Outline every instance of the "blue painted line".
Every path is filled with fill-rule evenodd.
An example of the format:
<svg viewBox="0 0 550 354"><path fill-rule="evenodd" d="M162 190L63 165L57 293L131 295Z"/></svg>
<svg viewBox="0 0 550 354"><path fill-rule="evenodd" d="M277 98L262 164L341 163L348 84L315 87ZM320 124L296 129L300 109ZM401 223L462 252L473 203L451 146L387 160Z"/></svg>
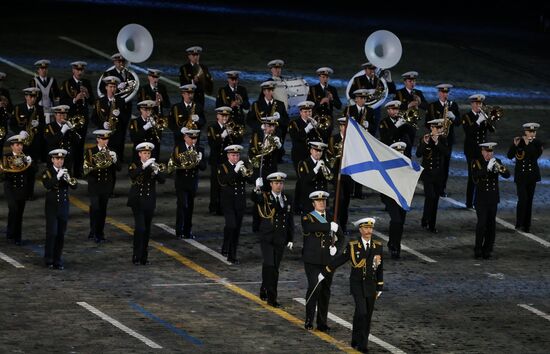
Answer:
<svg viewBox="0 0 550 354"><path fill-rule="evenodd" d="M182 337L190 342L195 345L202 346L203 342L187 333L185 330L178 328L156 316L138 305L130 302L130 306L144 315L149 318L162 325L174 333Z"/></svg>

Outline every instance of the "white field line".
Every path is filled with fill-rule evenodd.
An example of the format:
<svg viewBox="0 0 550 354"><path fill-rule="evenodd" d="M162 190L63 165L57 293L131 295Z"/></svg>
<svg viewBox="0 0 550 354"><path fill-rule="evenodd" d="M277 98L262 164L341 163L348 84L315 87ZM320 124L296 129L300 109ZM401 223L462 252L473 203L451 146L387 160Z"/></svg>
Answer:
<svg viewBox="0 0 550 354"><path fill-rule="evenodd" d="M408 252L429 263L437 263L437 261L407 246L402 243L401 246L401 250ZM373 231L373 234L378 237L386 241L387 242L389 241L389 237L386 235L378 231Z"/></svg>
<svg viewBox="0 0 550 354"><path fill-rule="evenodd" d="M550 321L550 315L547 314L533 307L526 304L519 304L517 305L541 317L549 321Z"/></svg>
<svg viewBox="0 0 550 354"><path fill-rule="evenodd" d="M26 268L23 265L7 255L2 252L0 252L0 258L10 264L16 268Z"/></svg>
<svg viewBox="0 0 550 354"><path fill-rule="evenodd" d="M223 283L217 282L201 282L197 283L173 283L157 284L153 284L150 286L155 287L176 287L197 286L222 285L224 285ZM259 281L251 281L247 282L231 282L231 284L239 285L256 284L260 284L263 282ZM284 283L297 283L297 281L278 281L279 284Z"/></svg>
<svg viewBox="0 0 550 354"><path fill-rule="evenodd" d="M22 72L31 76L34 76L35 74L35 73L15 63L4 58L0 57L0 61Z"/></svg>

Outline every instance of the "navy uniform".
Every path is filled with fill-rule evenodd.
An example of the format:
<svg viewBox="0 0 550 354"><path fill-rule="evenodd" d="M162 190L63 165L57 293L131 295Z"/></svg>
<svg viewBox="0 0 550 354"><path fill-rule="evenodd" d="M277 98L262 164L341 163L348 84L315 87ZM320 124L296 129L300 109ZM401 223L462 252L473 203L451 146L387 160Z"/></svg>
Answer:
<svg viewBox="0 0 550 354"><path fill-rule="evenodd" d="M68 170L63 167L63 161L68 152L63 149L54 149L48 153L52 158L52 163L42 175L42 183L47 190L45 198L46 232L46 239L44 256L46 264L49 268L62 270L64 267L61 257L64 244L64 240L69 214L69 188L75 189L77 186L77 181L69 175Z"/></svg>
<svg viewBox="0 0 550 354"><path fill-rule="evenodd" d="M199 46L193 46L186 49L189 62L180 67L179 74L180 85L193 84L197 86L195 93L195 103L204 110L205 99L205 95L211 95L213 91L213 80L211 75L207 66L199 63L200 54L202 53L203 49Z"/></svg>
<svg viewBox="0 0 550 354"><path fill-rule="evenodd" d="M199 179L199 170L204 171L206 168L206 159L204 153L204 149L198 145L199 130L190 130L184 127L182 130L183 138L175 143L171 159L172 163L176 169L174 181L177 198L176 225L176 237L190 239L195 237L191 234L192 227L192 220L194 208L194 202L198 187ZM183 164L180 158L184 155L190 156L187 158L188 164ZM195 155L195 158L190 157ZM194 153L189 152L194 151Z"/></svg>
<svg viewBox="0 0 550 354"><path fill-rule="evenodd" d="M353 321L351 346L356 349L362 352L368 352L368 347L371 319L374 308L375 300L380 296L383 289L383 248L380 242L371 239L372 232L375 222L375 218L364 218L353 223L359 227L362 236L349 242L343 252L334 259L323 271L323 277L333 273L335 269L349 261L351 262L350 283L350 292L354 299L355 307Z"/></svg>
<svg viewBox="0 0 550 354"><path fill-rule="evenodd" d="M142 142L148 142L153 144L155 148L151 153L155 159L159 160L160 152L160 145L161 131L157 126L152 114L152 112L156 105L156 102L151 100L146 100L138 103L138 107L140 110L140 116L132 120L130 124L130 137L134 146L134 161L139 161L138 153L140 151L135 148Z"/></svg>
<svg viewBox="0 0 550 354"><path fill-rule="evenodd" d="M416 155L418 158L422 157L422 166L424 169L421 176L423 182L425 198L423 214L421 222L421 226L428 229L431 233L437 233L435 226L436 222L439 198L443 190L444 174L444 161L447 155L448 146L446 137L442 135L443 119L435 119L430 121L431 132L423 136L416 151Z"/></svg>
<svg viewBox="0 0 550 354"><path fill-rule="evenodd" d="M206 123L206 120L203 107L201 105L194 101L194 95L196 91L196 86L193 84L188 84L180 87L180 92L182 96L182 101L172 106L169 117L169 127L172 131L174 135L174 141L180 141L182 138L181 129L185 127L192 130L196 129L201 130Z"/></svg>
<svg viewBox="0 0 550 354"><path fill-rule="evenodd" d="M322 67L316 70L316 72L319 77L319 83L311 87L310 85L307 100L311 101L315 103L314 112L314 116L320 117L329 121L328 127L325 131L325 135L323 142L327 143L328 139L333 131L334 125L334 109L342 109L342 103L340 99L336 88L328 83L329 76L333 74L333 69L328 67Z"/></svg>
<svg viewBox="0 0 550 354"><path fill-rule="evenodd" d="M245 125L245 109L247 112L250 108L250 103L248 93L246 87L238 84L240 72L235 70L224 72L227 76L228 84L218 90L216 101L216 107L228 106L232 108L230 119L240 125Z"/></svg>
<svg viewBox="0 0 550 354"><path fill-rule="evenodd" d="M485 99L485 96L481 94L475 94L468 97L472 106L472 110L462 116L461 122L464 130L465 139L464 142L464 152L468 167L468 178L466 194L466 207L471 209L474 203L475 185L472 176L472 165L473 160L480 157L480 153L479 144L487 142L487 131L494 132L494 128L492 124L489 124L487 117L481 108Z"/></svg>
<svg viewBox="0 0 550 354"><path fill-rule="evenodd" d="M375 122L375 117L374 110L366 105L365 102L368 95L373 93L373 90L362 89L358 89L353 92L356 104L347 106L344 111L343 114L345 117L354 119L366 129L374 136L376 133L377 128Z"/></svg>
<svg viewBox="0 0 550 354"><path fill-rule="evenodd" d="M333 171L337 173L332 182L336 185L338 182L338 174L340 174L341 164L341 158L343 150L343 135L345 131L347 118L345 117L338 118L339 132L333 135L329 140L327 152L329 157L329 161L333 161L330 165ZM350 199L354 184L355 183L349 175L340 175L339 207L338 214L338 224L342 227L342 231L346 234L349 214ZM334 209L336 204L336 197L334 200Z"/></svg>
<svg viewBox="0 0 550 354"><path fill-rule="evenodd" d="M170 109L171 105L169 96L167 90L166 86L158 81L160 77L162 72L157 69L153 69L147 68L149 82L141 86L138 91L137 96L139 101L152 100L157 102L157 113L163 116L163 109ZM160 95L160 99L159 101L158 95Z"/></svg>
<svg viewBox="0 0 550 354"><path fill-rule="evenodd" d="M39 106L36 102L40 89L35 87L31 87L23 90L25 97L25 102L15 106L10 124L11 130L16 134L21 134L25 139L24 153L32 158L33 161L26 175L28 179L26 184L29 190L28 198L30 200L34 199L34 194L35 176L38 169L37 164L40 160L44 160L43 153L45 146L44 134L45 120L43 107Z"/></svg>
<svg viewBox="0 0 550 354"><path fill-rule="evenodd" d="M76 130L67 124L67 116L70 110L70 106L65 105L54 106L53 108L55 120L47 125L44 132L44 137L48 151L56 149L63 149L67 151L67 153L64 159L64 166L69 170L74 163L73 156L78 153L73 149L81 138Z"/></svg>
<svg viewBox="0 0 550 354"><path fill-rule="evenodd" d="M49 113L51 109L60 99L60 90L57 82L55 78L47 76L48 72L48 68L50 61L45 59L41 59L34 63L37 69L37 73L29 82L29 87L35 87L40 89L40 93L39 100L38 104L43 107L45 112Z"/></svg>
<svg viewBox="0 0 550 354"><path fill-rule="evenodd" d="M376 90L376 89L381 90L383 85L382 81L376 74L376 66L369 62L366 62L361 65L365 72L365 74L356 76L353 78L353 82L350 88L350 98L354 98L353 92L359 89ZM384 70L383 73L384 79L388 88L388 94L396 94L396 87L395 83L391 79L391 74L388 70Z"/></svg>
<svg viewBox="0 0 550 354"><path fill-rule="evenodd" d="M239 140L234 135L229 133L229 131L226 127L226 124L231 113L231 107L224 106L216 108L217 120L209 125L207 130L208 144L210 148L210 152L208 162L210 166L210 193L209 212L213 214L222 215L220 200L220 186L218 182L218 168L223 162L227 160L227 155L224 149L230 145L238 144Z"/></svg>
<svg viewBox="0 0 550 354"><path fill-rule="evenodd" d="M285 173L279 172L274 172L266 177L271 186L269 191L261 191L258 183L252 198L256 206L261 217L270 222L270 229L261 234L260 245L263 259L262 268L262 283L260 289L260 299L267 300L268 304L274 307L281 307L277 300L277 288L279 276L279 269L285 246L292 250L294 234L294 226L291 197L282 192L282 185L287 177ZM280 183L280 191L276 186L276 182Z"/></svg>
<svg viewBox="0 0 550 354"><path fill-rule="evenodd" d="M165 182L164 172L160 170L160 166L156 163L154 158L147 158L154 147L153 143L144 142L135 146L141 160L130 163L129 170L129 175L131 179L131 187L128 196L127 206L131 207L135 222L133 240L133 252L132 261L135 265L140 264L144 265L148 264L148 245L151 232L151 226L156 206L156 184Z"/></svg>
<svg viewBox="0 0 550 354"><path fill-rule="evenodd" d="M4 108L5 108L7 112L11 112L13 108L13 106L9 90L1 86L6 78L7 77L6 73L2 72L0 72L0 97L4 96L2 97L4 98L0 100L3 101Z"/></svg>
<svg viewBox="0 0 550 354"><path fill-rule="evenodd" d="M218 181L221 187L220 202L225 220L224 233L224 239L222 247L222 254L227 254L227 260L234 264L239 264L237 257L237 250L242 222L246 205L246 182L251 183L251 175L247 176L243 170L244 162L239 160L241 151L244 148L240 145L230 145L224 149L228 155L228 159L219 165L217 171ZM229 160L232 156L238 160L233 163Z"/></svg>
<svg viewBox="0 0 550 354"><path fill-rule="evenodd" d="M322 135L317 128L318 122L311 118L312 110L314 106L314 102L310 101L303 101L298 104L300 112L300 116L292 120L288 129L292 142L291 157L296 173L298 170L298 163L310 156L308 143L312 141L324 142Z"/></svg>
<svg viewBox="0 0 550 354"><path fill-rule="evenodd" d="M262 117L275 116L279 115L279 125L276 133L280 138L284 146L284 140L288 131L289 119L284 102L273 98L273 93L276 83L273 81L266 81L260 85L263 95L256 101L252 105L246 119L247 125L254 131L259 130L262 123Z"/></svg>
<svg viewBox="0 0 550 354"><path fill-rule="evenodd" d="M425 126L429 128L429 121L436 119L449 119L450 123L447 134L447 141L448 149L443 161L443 170L444 174L443 187L441 196L446 196L446 189L453 146L455 141L455 136L454 127L458 127L461 123L459 108L457 102L448 100L449 91L454 86L450 84L440 84L436 86L438 90L439 99L429 104L425 120L426 122ZM447 110L447 117L443 117L444 110Z"/></svg>
<svg viewBox="0 0 550 354"><path fill-rule="evenodd" d="M7 200L9 209L6 236L8 240L13 240L16 245L21 245L22 239L22 231L23 215L27 199L31 191L28 185L29 181L28 174L30 173L29 169L32 164L32 158L23 154L23 149L24 137L20 135L15 135L7 139L10 145L12 151L4 155L0 169L3 174L4 186L4 194Z"/></svg>
<svg viewBox="0 0 550 354"><path fill-rule="evenodd" d="M86 62L79 61L71 63L73 76L62 83L61 90L60 104L70 106L68 117L81 116L84 121L82 127L75 129L77 134L72 144L71 152L69 150L71 164L66 164L67 168L72 169L76 178L80 178L82 173L85 139L89 122L89 110L88 106L95 106L95 96L90 81L81 77L87 64Z"/></svg>
<svg viewBox="0 0 550 354"><path fill-rule="evenodd" d="M410 138L407 132L408 126L403 118L398 115L400 104L396 99L385 104L385 108L387 108L389 115L382 120L379 127L380 137L380 141L389 146L390 145L397 142L404 142L407 146L410 145ZM410 158L410 153L411 149L406 149L404 154ZM406 155L408 151L409 155Z"/></svg>
<svg viewBox="0 0 550 354"><path fill-rule="evenodd" d="M333 175L331 169L321 157L323 152L327 145L321 142L310 142L310 156L304 160L300 161L298 165L298 178L299 184L298 193L296 197L298 200L299 211L305 214L311 211L313 209L309 195L314 191L319 190L328 190L328 181L333 179ZM319 158L317 159L313 157L313 154L319 154Z"/></svg>
<svg viewBox="0 0 550 354"><path fill-rule="evenodd" d="M495 239L496 229L496 218L498 203L500 202L499 189L499 175L505 178L510 178L510 173L500 160L493 157L493 149L497 144L493 142L479 144L483 150L481 157L472 161L472 176L476 187L477 194L475 204L477 218L475 248L475 258L483 257L485 259L490 258Z"/></svg>
<svg viewBox="0 0 550 354"><path fill-rule="evenodd" d="M316 306L317 308L317 315L316 322L318 330L326 332L329 328L327 324L327 318L330 295L330 288L332 281L332 275L327 276L325 280L317 285L318 281L318 276L323 270L328 265L333 261L337 252L344 244L344 237L340 227L334 222L330 222L331 218L326 212L326 203L329 193L324 191L314 191L308 196L317 206L317 208L312 207L312 211L302 216L303 244L302 257L308 284L308 288L306 294L306 308L305 329L313 329L313 322ZM324 206L319 206L319 200L325 201Z"/></svg>
<svg viewBox="0 0 550 354"><path fill-rule="evenodd" d="M508 151L507 158L516 160L514 175L514 182L516 183L518 200L516 208L516 229L522 229L526 232L530 232L533 199L535 192L536 183L541 180L541 175L537 160L542 155L543 149L543 144L540 140L536 138L536 130L541 126L537 123L525 123L523 126L525 132L523 137L519 137L515 138Z"/></svg>
<svg viewBox="0 0 550 354"><path fill-rule="evenodd" d="M112 132L109 130L100 129L93 132L97 140L97 144L86 149L84 160L84 174L87 175L88 189L88 193L90 200L90 230L88 238L96 241L97 243L105 241L104 229L109 198L114 188L116 172L120 167L120 162L118 158L118 154L114 151L110 151L107 145L110 139ZM97 158L103 155L102 161Z"/></svg>
<svg viewBox="0 0 550 354"><path fill-rule="evenodd" d="M8 125L12 118L11 118L13 111L13 104L12 106L10 95L8 90L2 87L0 87L0 129L3 129L4 132L3 137L0 137L0 145L3 146L7 136L8 130ZM0 71L0 85L1 85L6 75L6 74Z"/></svg>

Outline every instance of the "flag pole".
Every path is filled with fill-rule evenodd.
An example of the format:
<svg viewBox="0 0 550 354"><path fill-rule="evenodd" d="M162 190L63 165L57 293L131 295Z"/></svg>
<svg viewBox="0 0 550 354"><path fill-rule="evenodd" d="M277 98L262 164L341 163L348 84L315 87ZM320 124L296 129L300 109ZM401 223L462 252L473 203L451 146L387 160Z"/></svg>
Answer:
<svg viewBox="0 0 550 354"><path fill-rule="evenodd" d="M342 138L342 150L341 154L339 167L340 171L338 171L336 187L335 198L335 208L333 218L333 222L337 222L338 218L340 199L339 197L341 188L341 166L344 153L344 149L346 133L349 119L353 119L352 117L348 117L350 118L346 119L345 127Z"/></svg>

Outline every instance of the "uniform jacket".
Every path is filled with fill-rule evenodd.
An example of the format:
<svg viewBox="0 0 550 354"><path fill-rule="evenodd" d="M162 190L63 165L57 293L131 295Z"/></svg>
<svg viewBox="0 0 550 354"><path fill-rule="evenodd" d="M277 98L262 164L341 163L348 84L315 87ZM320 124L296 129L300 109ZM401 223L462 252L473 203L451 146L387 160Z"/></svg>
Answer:
<svg viewBox="0 0 550 354"><path fill-rule="evenodd" d="M533 183L541 181L541 175L537 160L542 155L543 149L543 143L538 139L534 139L527 146L522 138L517 147L513 142L506 156L510 159L516 159L514 174L514 182L519 183Z"/></svg>
<svg viewBox="0 0 550 354"><path fill-rule="evenodd" d="M277 202L271 190L259 193L253 192L252 195L252 199L255 203L261 217L269 221L271 226L269 230L262 234L261 238L262 242L270 243L276 246L282 247L289 242L293 242L294 236L294 226L292 206L292 201L291 197L281 192L281 198L283 202L283 206Z"/></svg>
<svg viewBox="0 0 550 354"><path fill-rule="evenodd" d="M463 115L461 120L463 127L465 135L464 146L464 152L467 157L474 158L480 156L480 150L479 143L485 143L487 138L487 131L495 132L495 131L493 126L487 123L487 120L483 121L480 125L477 124L477 120L479 117L474 112L470 110L469 112Z"/></svg>
<svg viewBox="0 0 550 354"><path fill-rule="evenodd" d="M69 202L69 188L75 189L77 185L72 186L67 183L64 178L57 180L57 172L53 165L47 168L42 175L42 182L44 186L47 190L45 200L46 198L46 209L50 211L55 210L68 210Z"/></svg>
<svg viewBox="0 0 550 354"><path fill-rule="evenodd" d="M451 148L455 141L455 137L454 128L461 124L460 114L458 104L454 101L448 100L449 104L448 111L453 113L455 115L455 119L449 128L449 132L447 136L448 144ZM430 126L427 121L430 121L435 119L446 118L441 115L443 115L444 107L439 100L438 100L429 104L425 119L425 127L429 128Z"/></svg>
<svg viewBox="0 0 550 354"><path fill-rule="evenodd" d="M203 171L207 168L206 160L206 156L203 148L199 146L195 145L196 151L202 153L202 159L196 167L188 169L176 169L175 174L175 186L176 190L195 192L197 191L199 179L199 170ZM172 157L174 161L177 159L177 155L188 150L186 143L183 141L178 141L173 150Z"/></svg>
<svg viewBox="0 0 550 354"><path fill-rule="evenodd" d="M328 265L334 260L335 256L331 256L329 248L333 243L339 251L344 244L344 236L340 227L337 232L334 239L330 227L331 216L327 213L324 222L318 219L318 213L312 211L302 217L303 243L303 247L302 254L304 263L308 263L322 265Z"/></svg>
<svg viewBox="0 0 550 354"><path fill-rule="evenodd" d="M95 168L90 171L87 177L88 185L88 193L92 196L102 194L110 194L112 191L113 183L115 182L114 178L116 171L120 165L120 157L117 156L117 162L106 168ZM84 157L86 163L90 166L96 166L93 157L100 151L97 145L90 148L87 148Z"/></svg>
<svg viewBox="0 0 550 354"><path fill-rule="evenodd" d="M129 169L129 175L131 179L131 187L128 196L127 206L134 208L139 208L143 210L154 210L156 207L156 183L165 183L165 175L161 172L155 174L151 165L143 169L142 163L139 161L130 164Z"/></svg>
<svg viewBox="0 0 550 354"><path fill-rule="evenodd" d="M500 202L499 191L499 183L498 179L499 175L505 178L510 178L510 173L507 169L503 172L499 172L487 171L488 162L482 158L473 160L472 165L472 177L477 186L476 191L476 205L495 205ZM495 159L498 163L502 164L501 160Z"/></svg>

